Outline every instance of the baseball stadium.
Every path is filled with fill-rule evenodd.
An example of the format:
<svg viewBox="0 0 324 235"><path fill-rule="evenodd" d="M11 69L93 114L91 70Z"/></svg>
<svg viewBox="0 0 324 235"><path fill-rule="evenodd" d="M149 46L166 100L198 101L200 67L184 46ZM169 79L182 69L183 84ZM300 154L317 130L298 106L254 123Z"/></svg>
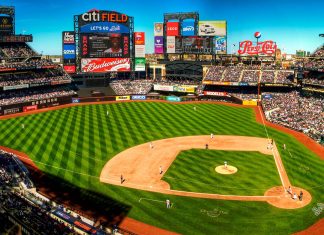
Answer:
<svg viewBox="0 0 324 235"><path fill-rule="evenodd" d="M95 8L70 15L70 27L59 32L62 41L61 56L44 55L33 48L34 36L30 34L16 34L16 24L24 22L16 19L16 6L0 6L0 15L0 170L0 234L195 234L324 234L324 44L320 44L309 53L290 55L284 53L280 44L255 30L247 40L240 38L236 52L230 44L229 22L221 19L211 19L196 11L188 12L162 13L159 22L150 21L152 34L136 31L135 23L138 19L125 12ZM146 52L150 39L155 53Z"/></svg>

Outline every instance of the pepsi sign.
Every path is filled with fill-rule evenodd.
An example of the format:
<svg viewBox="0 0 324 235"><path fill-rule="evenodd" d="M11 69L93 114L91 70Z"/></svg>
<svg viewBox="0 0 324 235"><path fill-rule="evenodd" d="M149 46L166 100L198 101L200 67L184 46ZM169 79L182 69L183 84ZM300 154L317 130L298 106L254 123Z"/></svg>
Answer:
<svg viewBox="0 0 324 235"><path fill-rule="evenodd" d="M192 21L188 22L183 22L182 25L181 32L182 36L195 36L195 31L194 22L190 22Z"/></svg>

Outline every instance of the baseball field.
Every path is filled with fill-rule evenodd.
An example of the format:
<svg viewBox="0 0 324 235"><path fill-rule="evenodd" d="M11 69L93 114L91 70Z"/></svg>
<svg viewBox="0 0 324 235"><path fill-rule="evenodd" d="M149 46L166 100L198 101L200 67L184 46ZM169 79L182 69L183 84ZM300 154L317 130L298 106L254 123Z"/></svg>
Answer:
<svg viewBox="0 0 324 235"><path fill-rule="evenodd" d="M290 234L304 229L324 217L324 213L314 213L318 203L324 203L324 162L321 158L290 135L257 123L254 108L233 107L221 104L196 103L192 104L177 104L153 102L122 102L117 103L77 106L25 116L0 120L0 145L26 153L42 171L74 186L90 190L95 194L107 199L102 206L109 212L122 207L127 208L127 216L164 229L184 234ZM282 164L292 186L301 188L312 194L310 203L298 209L281 209L270 204L265 200L250 200L201 198L193 193L262 197L268 189L285 184L277 164ZM239 169L235 174L223 175L216 172L215 167L223 165L225 161ZM281 161L275 159L272 150L267 149L268 138L275 140L274 149ZM164 202L168 198L173 206L168 210ZM177 191L192 192L189 196L178 195ZM89 203L101 201L94 197L89 198ZM162 160L164 165L162 174L158 171ZM122 173L126 183L121 184L119 178ZM209 150L205 149L205 143L209 143ZM212 140L209 136L212 132L215 136ZM151 162L142 167L143 162ZM141 159L135 158L143 154ZM164 188L159 192L158 187ZM281 148L285 144L287 149ZM131 155L126 154L131 151Z"/></svg>

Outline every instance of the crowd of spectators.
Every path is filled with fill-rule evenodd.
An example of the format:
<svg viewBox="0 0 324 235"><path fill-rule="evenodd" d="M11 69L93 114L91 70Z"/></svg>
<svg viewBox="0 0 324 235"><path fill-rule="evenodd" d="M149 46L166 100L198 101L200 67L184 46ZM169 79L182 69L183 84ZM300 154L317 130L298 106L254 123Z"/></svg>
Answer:
<svg viewBox="0 0 324 235"><path fill-rule="evenodd" d="M275 71L273 70L269 70L265 71L262 71L261 80L262 83L274 83L275 75Z"/></svg>
<svg viewBox="0 0 324 235"><path fill-rule="evenodd" d="M304 62L304 67L308 69L320 69L324 68L324 59L314 59L309 61L305 63Z"/></svg>
<svg viewBox="0 0 324 235"><path fill-rule="evenodd" d="M266 114L268 113L267 118L271 121L305 133L315 140L319 141L324 134L324 96L317 97L311 96L302 96L299 92L296 91L288 93L271 93L272 98L268 99L263 99L262 102L263 108Z"/></svg>
<svg viewBox="0 0 324 235"><path fill-rule="evenodd" d="M26 168L14 154L8 153L2 150L0 150L0 186L1 188L6 187L17 187L21 181L22 182L24 183L26 187L31 188L33 185L31 181L28 176L28 172Z"/></svg>
<svg viewBox="0 0 324 235"><path fill-rule="evenodd" d="M42 234L46 235L50 233L60 235L76 234L72 229L66 226L62 223L53 219L49 215L50 211L50 207L40 207L33 204L28 201L21 195L17 192L10 192L7 191L0 194L1 207L3 208L6 213L8 213L27 228L33 232L37 232L37 234Z"/></svg>
<svg viewBox="0 0 324 235"><path fill-rule="evenodd" d="M54 65L52 61L45 59L30 59L30 60L23 62L5 63L0 64L0 70L6 70L10 69L21 70L26 70L30 69L41 68L45 66L53 66L54 68Z"/></svg>
<svg viewBox="0 0 324 235"><path fill-rule="evenodd" d="M317 49L313 54L314 57L324 57L324 44L323 46Z"/></svg>
<svg viewBox="0 0 324 235"><path fill-rule="evenodd" d="M287 71L279 71L278 70L277 75L276 83L285 84L291 84L293 80L292 78L293 76L293 72Z"/></svg>
<svg viewBox="0 0 324 235"><path fill-rule="evenodd" d="M243 67L239 66L230 66L225 69L223 77L223 81L230 82L239 82L240 77L243 69Z"/></svg>
<svg viewBox="0 0 324 235"><path fill-rule="evenodd" d="M210 67L206 75L205 81L206 80L217 81L221 81L222 79L223 74L226 68L225 66L213 66L211 67Z"/></svg>
<svg viewBox="0 0 324 235"><path fill-rule="evenodd" d="M145 95L143 94L148 94L151 90L153 86L153 81L151 80L117 80L110 83L110 85L111 87L117 95L123 95L140 94Z"/></svg>
<svg viewBox="0 0 324 235"><path fill-rule="evenodd" d="M33 90L29 89L25 90L19 90L3 93L0 94L0 105L8 105L21 103L33 101L60 97L71 96L76 95L76 92L67 87L58 87L54 88L48 88L40 90Z"/></svg>
<svg viewBox="0 0 324 235"><path fill-rule="evenodd" d="M246 82L255 83L259 82L268 83L282 83L289 84L293 81L287 78L294 73L290 71L285 70L282 68L278 68L273 65L265 65L261 67L260 65L240 65L236 66L231 66L227 67L223 66L212 66L208 71L205 78L205 81L241 82Z"/></svg>
<svg viewBox="0 0 324 235"><path fill-rule="evenodd" d="M242 93L244 92L238 93L230 92L229 94L232 96L239 98L242 100L248 100L257 99L258 95L255 93Z"/></svg>
<svg viewBox="0 0 324 235"><path fill-rule="evenodd" d="M242 80L240 81L245 82L257 83L259 82L260 72L259 70L244 70L243 73Z"/></svg>
<svg viewBox="0 0 324 235"><path fill-rule="evenodd" d="M1 59L10 58L15 58L19 57L26 58L36 55L37 55L27 44L23 43L18 43L16 44L12 43L8 46L9 45L0 45L0 49L1 53L0 52Z"/></svg>
<svg viewBox="0 0 324 235"><path fill-rule="evenodd" d="M0 74L0 87L9 86L20 85L24 84L45 83L45 82L49 83L52 81L71 80L70 76L63 72L64 71L60 68L57 68L49 70L36 72L32 71L27 71L23 73L22 73Z"/></svg>
<svg viewBox="0 0 324 235"><path fill-rule="evenodd" d="M324 86L324 79L312 78L306 78L308 79L304 79L303 82L304 84L308 84L317 85Z"/></svg>

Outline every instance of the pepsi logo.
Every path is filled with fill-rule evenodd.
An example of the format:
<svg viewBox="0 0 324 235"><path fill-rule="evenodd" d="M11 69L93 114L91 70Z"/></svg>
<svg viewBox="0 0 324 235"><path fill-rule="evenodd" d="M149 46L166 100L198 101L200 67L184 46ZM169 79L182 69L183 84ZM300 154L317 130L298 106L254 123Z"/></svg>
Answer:
<svg viewBox="0 0 324 235"><path fill-rule="evenodd" d="M254 35L255 38L260 38L261 37L261 33L259 32L255 32Z"/></svg>

